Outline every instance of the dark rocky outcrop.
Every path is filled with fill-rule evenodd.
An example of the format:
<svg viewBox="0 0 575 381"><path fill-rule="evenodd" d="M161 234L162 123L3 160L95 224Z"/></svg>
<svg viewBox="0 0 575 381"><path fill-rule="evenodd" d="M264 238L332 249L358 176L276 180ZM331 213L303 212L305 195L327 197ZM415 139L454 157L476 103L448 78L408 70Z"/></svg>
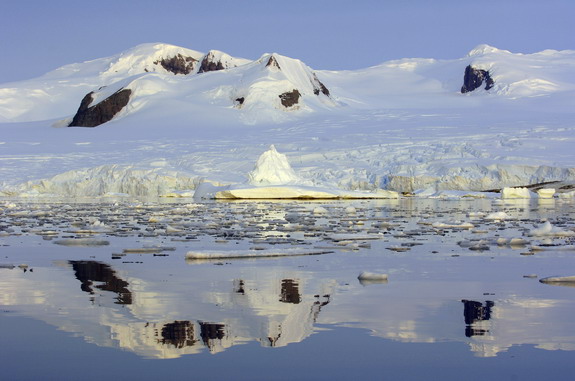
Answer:
<svg viewBox="0 0 575 381"><path fill-rule="evenodd" d="M465 70L464 79L464 83L461 89L461 93L465 93L470 92L482 86L485 81L485 90L491 89L494 85L494 81L491 77L489 71L484 70L475 68L470 65L468 65Z"/></svg>
<svg viewBox="0 0 575 381"><path fill-rule="evenodd" d="M279 70L281 70L281 68L279 64L274 56L271 56L268 61L266 65L266 67L273 67Z"/></svg>
<svg viewBox="0 0 575 381"><path fill-rule="evenodd" d="M177 75L178 74L186 75L190 73L194 70L197 60L192 57L186 56L181 55L180 53L175 56L170 58L164 58L153 63L157 65L161 65L165 69Z"/></svg>
<svg viewBox="0 0 575 381"><path fill-rule="evenodd" d="M313 80L314 94L319 96L320 92L329 97L330 96L330 92L329 91L322 82L318 79L316 75L314 73L313 78Z"/></svg>
<svg viewBox="0 0 575 381"><path fill-rule="evenodd" d="M240 98L236 98L235 101L235 103L236 101L238 106L244 105L243 104L245 100L245 98L243 97L238 97Z"/></svg>
<svg viewBox="0 0 575 381"><path fill-rule="evenodd" d="M295 89L290 92L286 92L279 95L279 97L283 106L287 108L292 106L298 103L301 96L300 92L296 89Z"/></svg>
<svg viewBox="0 0 575 381"><path fill-rule="evenodd" d="M121 89L101 102L93 106L89 106L93 100L93 92L88 93L82 100L78 110L69 126L70 127L78 126L79 127L94 127L110 121L116 114L126 106L129 101L131 93L131 89Z"/></svg>
<svg viewBox="0 0 575 381"><path fill-rule="evenodd" d="M200 69L199 67L198 73L202 73L206 72L215 71L226 69L226 68L223 63L219 60L215 60L215 55L211 52L209 52L209 53L205 55L201 62Z"/></svg>

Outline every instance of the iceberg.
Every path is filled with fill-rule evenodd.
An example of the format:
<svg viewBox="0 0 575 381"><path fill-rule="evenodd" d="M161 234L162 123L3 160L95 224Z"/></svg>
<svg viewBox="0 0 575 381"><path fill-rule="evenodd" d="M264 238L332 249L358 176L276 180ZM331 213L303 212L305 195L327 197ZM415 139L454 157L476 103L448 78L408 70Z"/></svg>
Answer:
<svg viewBox="0 0 575 381"><path fill-rule="evenodd" d="M224 186L217 186L207 182L199 185L193 197L201 199L330 199L378 199L399 198L399 192L379 189L372 192L350 191L327 187L319 187L313 186L307 181L300 178L292 168L286 155L279 153L273 144L269 149L262 154L257 161L254 168L248 175L247 183Z"/></svg>

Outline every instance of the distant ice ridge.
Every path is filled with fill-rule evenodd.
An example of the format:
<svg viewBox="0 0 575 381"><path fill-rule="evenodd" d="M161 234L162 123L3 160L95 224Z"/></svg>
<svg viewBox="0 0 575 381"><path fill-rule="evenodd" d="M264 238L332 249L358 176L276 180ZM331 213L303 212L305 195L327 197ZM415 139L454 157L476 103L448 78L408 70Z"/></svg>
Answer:
<svg viewBox="0 0 575 381"><path fill-rule="evenodd" d="M158 197L165 196L176 197L178 190L193 190L203 179L199 176L191 176L182 172L170 171L160 168L146 169L138 168L128 165L106 165L89 169L69 171L45 180L37 181L30 181L15 187L4 190L5 195L17 195L23 197L32 197L46 195L73 197L88 197L112 195L127 195L135 197Z"/></svg>

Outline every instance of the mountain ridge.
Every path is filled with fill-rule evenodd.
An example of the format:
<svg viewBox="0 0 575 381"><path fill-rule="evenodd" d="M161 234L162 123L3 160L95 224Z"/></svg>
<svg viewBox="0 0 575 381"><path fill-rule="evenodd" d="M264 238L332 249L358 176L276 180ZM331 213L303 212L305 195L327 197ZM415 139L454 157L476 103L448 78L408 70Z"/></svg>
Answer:
<svg viewBox="0 0 575 381"><path fill-rule="evenodd" d="M295 109L301 111L314 111L338 105L339 91L331 92L327 78L318 79L325 74L343 76L361 77L362 71L380 71L381 78L394 76L403 80L398 81L393 78L380 87L382 96L393 96L384 89L400 85L399 93L404 93L417 81L427 93L447 93L461 88L464 82L463 74L468 66L484 73L489 73L493 84L489 86L490 93L510 97L525 97L538 96L575 88L575 75L567 69L558 72L557 67L566 65L560 61L575 59L575 51L546 51L530 54L513 53L483 44L471 50L465 57L456 60L410 59L393 60L366 69L351 71L324 71L311 69L299 60L272 53L266 53L256 60L236 58L215 49L205 53L173 45L157 43L139 45L113 56L63 66L38 78L14 83L4 87L0 86L0 96L4 100L0 106L0 117L5 121L19 122L68 118L74 115L84 97L92 91L95 97L104 86L119 89L117 85L132 77L155 73L161 76L174 76L177 82L188 77L220 70L236 72L214 85L210 91L216 93L226 87L234 94L227 94L231 101L227 106L245 109L243 114L252 109L254 114L260 113L269 114L267 118L255 115L244 115L239 119L251 125L261 120L281 122L286 119L285 115L270 113L269 109L279 109L276 96L296 90L306 96L310 89L306 82L312 82L314 95L324 94L330 101L319 104L313 101L310 106L305 102ZM254 62L269 59L288 60L287 81L279 94L274 94L272 100L262 96L262 89L258 90L258 84L262 79L251 73L238 73ZM166 84L158 87L160 93L169 92L172 81L166 79ZM255 98L263 104L248 101L245 91L259 94ZM190 100L195 95L191 92L184 96ZM148 101L153 101L150 92L148 88ZM276 93L282 85L276 82ZM568 80L562 82L561 75ZM436 86L434 92L429 86ZM369 93L375 89L365 89Z"/></svg>

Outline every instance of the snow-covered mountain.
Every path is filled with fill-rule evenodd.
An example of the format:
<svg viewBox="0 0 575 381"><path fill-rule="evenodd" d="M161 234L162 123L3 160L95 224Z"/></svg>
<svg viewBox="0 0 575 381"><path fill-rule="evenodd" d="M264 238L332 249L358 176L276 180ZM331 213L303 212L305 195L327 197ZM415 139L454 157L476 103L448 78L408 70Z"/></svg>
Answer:
<svg viewBox="0 0 575 381"><path fill-rule="evenodd" d="M257 60L242 59L214 50L205 53L166 44L144 44L111 57L64 66L35 79L0 85L0 151L3 164L0 168L0 190L12 195L37 194L101 195L108 193L127 193L134 196L172 194L176 191L193 190L202 180L218 184L242 183L259 155L273 143L287 157L302 182L348 190L380 188L411 192L421 188L483 190L545 182L575 180L574 157L572 152L575 102L575 51L544 51L533 54L518 54L481 44L461 59L441 60L419 58L390 61L374 67L352 71L314 70L298 60L277 54L264 54ZM71 128L67 126L83 126L96 128Z"/></svg>

